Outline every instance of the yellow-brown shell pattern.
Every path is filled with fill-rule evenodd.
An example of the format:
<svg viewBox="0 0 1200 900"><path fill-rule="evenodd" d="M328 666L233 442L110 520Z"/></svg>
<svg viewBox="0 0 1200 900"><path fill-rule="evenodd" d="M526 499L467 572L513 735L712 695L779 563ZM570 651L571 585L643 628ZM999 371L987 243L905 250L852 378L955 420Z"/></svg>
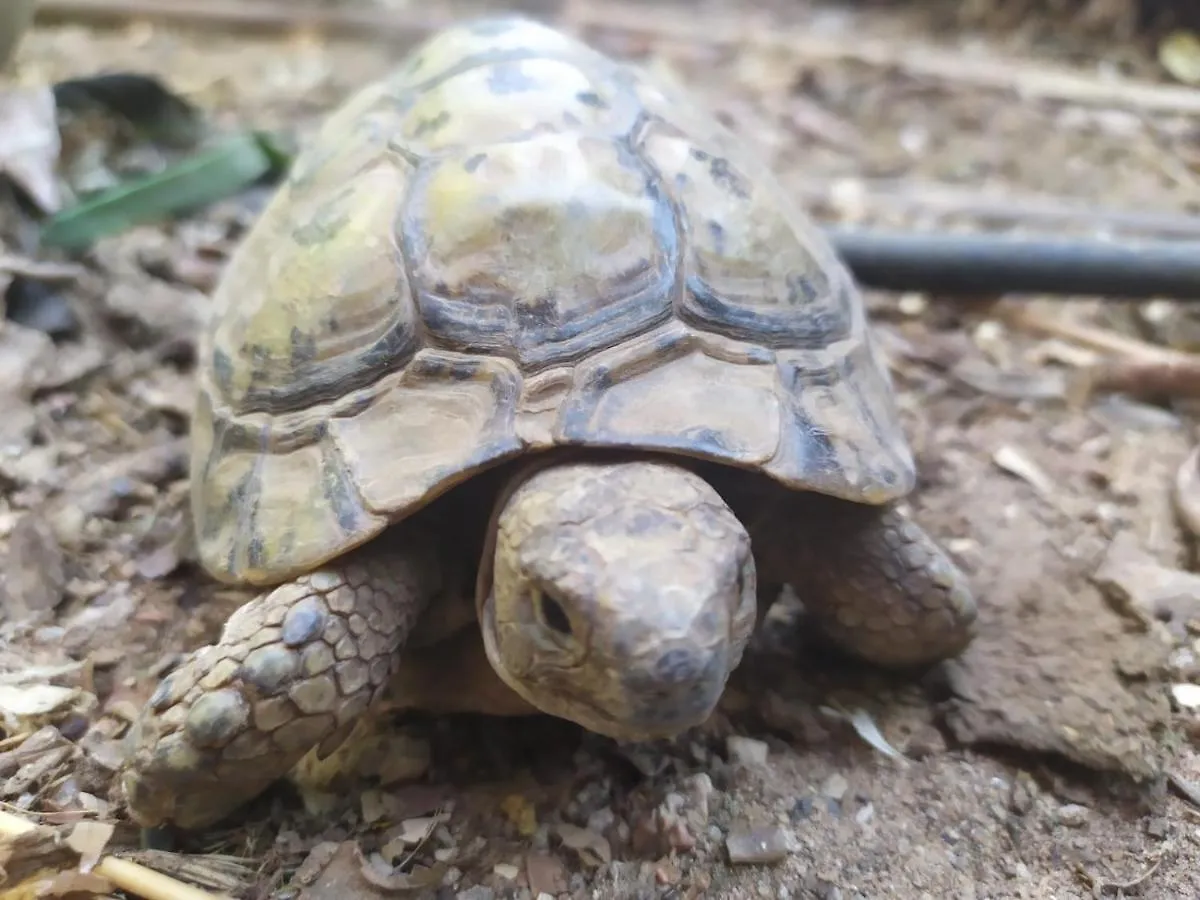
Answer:
<svg viewBox="0 0 1200 900"><path fill-rule="evenodd" d="M261 584L282 581L355 547L481 468L526 451L569 445L646 448L694 455L765 472L785 485L868 503L887 503L913 487L913 462L898 420L890 379L871 338L858 292L828 244L762 163L690 97L545 26L520 18L488 18L443 31L415 49L395 71L352 96L329 117L227 266L201 348L200 392L193 425L192 499L201 560L217 578Z"/></svg>

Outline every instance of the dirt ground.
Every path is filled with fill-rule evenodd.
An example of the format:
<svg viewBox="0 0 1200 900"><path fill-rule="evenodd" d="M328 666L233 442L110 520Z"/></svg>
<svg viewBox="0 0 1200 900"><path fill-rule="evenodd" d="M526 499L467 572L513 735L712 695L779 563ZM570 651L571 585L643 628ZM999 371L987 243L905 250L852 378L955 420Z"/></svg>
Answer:
<svg viewBox="0 0 1200 900"><path fill-rule="evenodd" d="M216 586L190 563L184 503L192 347L207 290L255 211L251 195L164 229L147 227L104 242L88 258L88 271L63 289L78 325L59 338L6 321L0 329L0 545L5 550L0 688L64 687L39 715L13 713L17 701L1 698L0 796L11 813L53 826L86 817L117 824L106 849L219 893L250 897L365 897L396 894L394 863L431 867L411 897L506 898L1037 898L1200 897L1200 706L1180 685L1200 684L1200 592L1188 576L1192 550L1171 501L1177 472L1195 443L1194 417L1183 402L1097 395L1082 404L1063 397L1062 378L1094 358L1084 343L1035 331L1023 315L1144 336L1158 319L1114 303L1030 299L1001 304L871 293L869 301L890 358L921 474L912 509L970 573L981 607L982 633L962 658L912 682L847 664L806 643L799 615L779 615L763 633L709 725L666 746L618 747L557 721L409 720L397 723L393 741L430 749L429 767L408 783L366 778L342 792L301 798L284 783L221 826L196 834L158 835L159 849L143 848L109 783L127 720L184 652L215 638L223 618L248 594ZM1165 216L1200 209L1200 122L1119 89L1098 100L1061 81L1019 97L981 70L1024 72L1066 60L1048 32L938 33L902 4L764 5L729 37L730 6L591 8L581 1L567 18L602 49L671 68L751 141L825 221L969 229L1024 205L1128 209ZM26 83L119 68L154 73L228 124L311 126L350 89L387 68L398 48L308 36L236 38L140 24L104 33L68 25L34 30L20 50L16 77ZM1110 84L1113 71L1160 81L1152 48L1071 38L1070 63L1088 85ZM806 56L776 37L786 27L824 49ZM1093 215L1041 228L1103 232ZM873 40L898 49L887 65L863 56ZM872 722L888 744L871 745Z"/></svg>

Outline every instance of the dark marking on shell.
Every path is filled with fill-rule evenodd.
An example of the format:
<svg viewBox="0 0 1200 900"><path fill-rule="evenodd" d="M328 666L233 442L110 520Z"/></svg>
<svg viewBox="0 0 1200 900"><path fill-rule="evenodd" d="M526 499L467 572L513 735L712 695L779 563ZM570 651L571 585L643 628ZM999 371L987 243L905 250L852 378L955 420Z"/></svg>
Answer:
<svg viewBox="0 0 1200 900"><path fill-rule="evenodd" d="M257 569L262 568L266 562L265 542L263 536L255 529L248 542L247 547L247 562L250 567Z"/></svg>
<svg viewBox="0 0 1200 900"><path fill-rule="evenodd" d="M222 347L216 347L212 353L212 371L217 386L224 396L228 397L232 390L234 369L233 362L229 354Z"/></svg>
<svg viewBox="0 0 1200 900"><path fill-rule="evenodd" d="M816 349L849 334L851 324L841 307L788 307L778 310L743 306L719 296L700 276L692 275L687 278L687 287L694 309L684 306L683 317L687 320L700 317L708 327L716 326L723 333L741 340L760 343L772 348Z"/></svg>
<svg viewBox="0 0 1200 900"><path fill-rule="evenodd" d="M444 110L431 118L426 118L419 121L413 130L412 136L416 138L426 137L433 134L448 124L451 119L450 111Z"/></svg>
<svg viewBox="0 0 1200 900"><path fill-rule="evenodd" d="M364 528L362 505L354 485L343 462L330 442L321 442L321 487L329 507L334 513L340 529L346 534L355 534Z"/></svg>
<svg viewBox="0 0 1200 900"><path fill-rule="evenodd" d="M813 284L813 280L804 272L792 272L785 278L788 291L786 297L787 302L790 306L797 307L813 303L819 299L820 293L817 287Z"/></svg>
<svg viewBox="0 0 1200 900"><path fill-rule="evenodd" d="M817 425L798 400L793 400L791 411L795 420L795 433L800 444L799 453L803 460L800 469L812 478L818 473L825 476L836 476L842 469L838 454L828 431ZM805 382L803 377L795 377L800 374L793 369L793 378L791 383L785 385L795 399L803 396ZM781 378L787 379L787 368L782 366Z"/></svg>
<svg viewBox="0 0 1200 900"><path fill-rule="evenodd" d="M565 110L563 113L563 122L569 129L579 129L582 125L582 121L574 113L569 110Z"/></svg>
<svg viewBox="0 0 1200 900"><path fill-rule="evenodd" d="M384 374L402 368L416 351L417 337L414 324L406 319L399 319L370 346L357 353L346 353L327 359L313 359L296 363L293 358L290 377L282 381L274 377L266 365L270 358L262 347L253 347L244 352L252 365L252 381L238 405L239 411L280 413L308 408L316 404L336 401L373 383ZM313 436L311 432L302 443L310 443Z"/></svg>
<svg viewBox="0 0 1200 900"><path fill-rule="evenodd" d="M292 240L301 247L316 246L330 241L344 228L351 218L349 213L345 208L345 199L349 193L349 189L343 189L332 196L325 202L319 205L307 222L297 225L291 232Z"/></svg>
<svg viewBox="0 0 1200 900"><path fill-rule="evenodd" d="M290 362L292 367L296 368L312 362L317 356L317 343L311 334L307 334L297 327L293 326L289 335L290 345Z"/></svg>
<svg viewBox="0 0 1200 900"><path fill-rule="evenodd" d="M714 183L740 199L745 200L750 198L750 190L743 176L732 168L728 160L715 156L710 162L709 171Z"/></svg>
<svg viewBox="0 0 1200 900"><path fill-rule="evenodd" d="M487 83L489 89L493 95L503 95L523 93L535 90L541 86L540 82L536 79L532 78L525 72L523 59L498 62L492 66Z"/></svg>
<svg viewBox="0 0 1200 900"><path fill-rule="evenodd" d="M717 221L711 219L707 221L707 226L713 247L715 253L722 256L726 255L726 235L724 227Z"/></svg>
<svg viewBox="0 0 1200 900"><path fill-rule="evenodd" d="M487 159L487 155L484 151L473 155L466 159L463 164L464 170L469 173L474 173Z"/></svg>
<svg viewBox="0 0 1200 900"><path fill-rule="evenodd" d="M596 92L591 90L579 92L575 97L581 104L595 109L604 110L611 108L607 100Z"/></svg>

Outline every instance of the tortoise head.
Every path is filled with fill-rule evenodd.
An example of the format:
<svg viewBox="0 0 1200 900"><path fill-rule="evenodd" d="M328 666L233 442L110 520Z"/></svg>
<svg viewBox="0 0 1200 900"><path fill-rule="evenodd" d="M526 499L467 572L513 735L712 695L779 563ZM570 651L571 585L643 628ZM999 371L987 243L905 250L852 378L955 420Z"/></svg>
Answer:
<svg viewBox="0 0 1200 900"><path fill-rule="evenodd" d="M494 554L484 565L479 588L480 622L489 659L499 676L518 694L543 712L575 721L589 730L621 740L643 740L671 736L703 722L713 710L752 633L757 615L756 572L748 533L715 490L694 473L666 462L564 463L534 470L506 492L494 517Z"/></svg>

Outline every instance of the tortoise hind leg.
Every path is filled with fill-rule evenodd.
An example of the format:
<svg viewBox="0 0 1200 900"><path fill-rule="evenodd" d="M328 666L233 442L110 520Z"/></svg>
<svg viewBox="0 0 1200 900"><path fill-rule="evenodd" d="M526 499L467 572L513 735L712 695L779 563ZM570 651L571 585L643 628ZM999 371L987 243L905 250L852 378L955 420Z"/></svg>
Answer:
<svg viewBox="0 0 1200 900"><path fill-rule="evenodd" d="M753 536L766 577L790 583L816 625L839 647L874 664L890 667L922 666L959 654L973 638L978 610L966 576L928 533L894 507L868 507L814 495L783 498L758 521Z"/></svg>
<svg viewBox="0 0 1200 900"><path fill-rule="evenodd" d="M171 822L182 828L199 828L219 820L284 776L310 750L342 733L377 701L400 660L400 652L421 613L443 589L443 563L435 543L403 526L309 574L258 595L229 618L217 644L198 649L165 679L142 710L129 738L130 752L120 777L131 815L145 827Z"/></svg>

